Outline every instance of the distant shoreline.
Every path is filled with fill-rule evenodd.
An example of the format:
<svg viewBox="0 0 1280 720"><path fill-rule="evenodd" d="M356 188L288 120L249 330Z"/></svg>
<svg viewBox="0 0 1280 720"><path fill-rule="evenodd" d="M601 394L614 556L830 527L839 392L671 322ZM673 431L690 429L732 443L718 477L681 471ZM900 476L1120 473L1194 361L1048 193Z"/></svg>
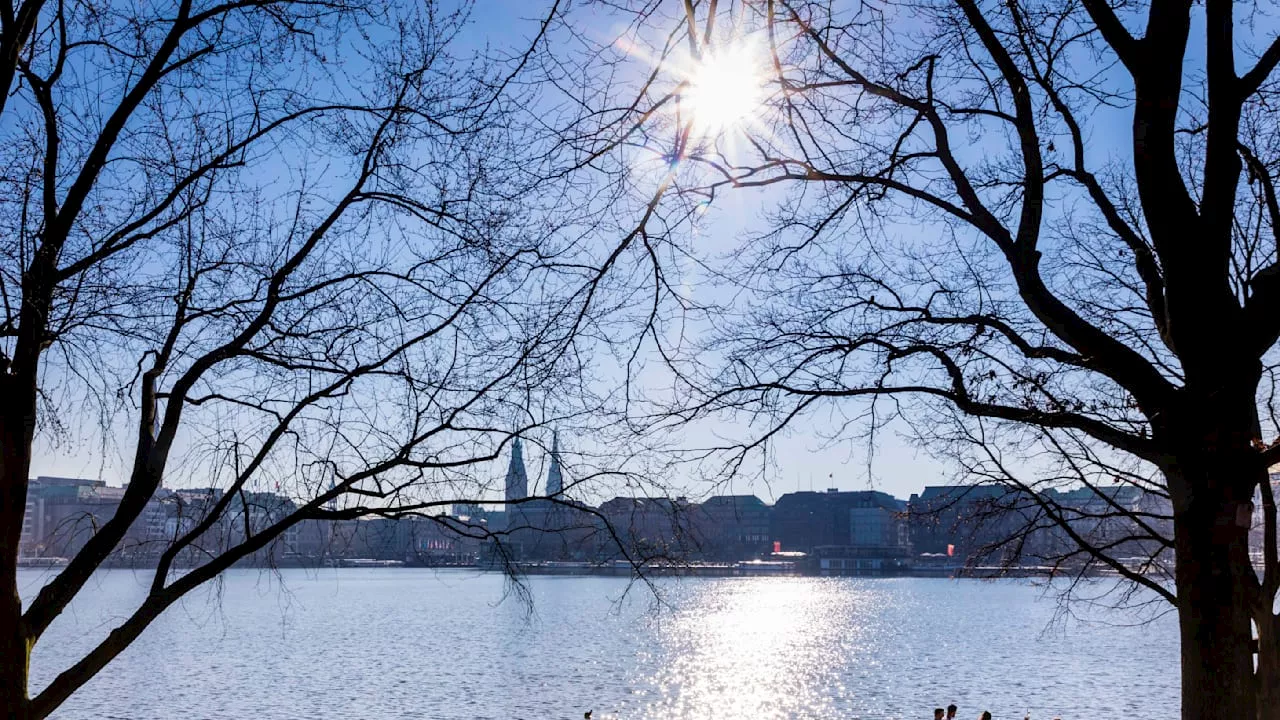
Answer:
<svg viewBox="0 0 1280 720"><path fill-rule="evenodd" d="M516 562L507 567L495 564L414 562L352 558L319 560L312 558L286 558L271 564L258 563L235 565L234 569L458 569L485 572L507 572L513 570L519 575L629 577L639 574L655 577L857 577L985 579L1077 576L1081 574L1079 568L1053 568L1041 566L1002 567L998 566L904 566L875 569L816 570L791 563L748 562L732 563L644 564L637 568L624 561L609 563L563 562ZM21 558L17 566L30 570L57 570L68 564L64 558ZM116 559L103 562L102 569L154 570L157 563L143 559ZM1082 573L1087 577L1118 577L1120 573L1107 569L1099 569ZM175 571L187 568L175 565Z"/></svg>

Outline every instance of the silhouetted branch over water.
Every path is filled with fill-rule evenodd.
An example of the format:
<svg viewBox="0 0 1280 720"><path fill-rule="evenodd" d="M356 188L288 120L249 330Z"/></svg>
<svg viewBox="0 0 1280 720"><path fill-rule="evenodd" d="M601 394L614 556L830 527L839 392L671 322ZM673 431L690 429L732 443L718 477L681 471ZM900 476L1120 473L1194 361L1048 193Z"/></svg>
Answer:
<svg viewBox="0 0 1280 720"><path fill-rule="evenodd" d="M1184 719L1273 717L1280 704L1280 626L1275 610L1280 570L1269 468L1280 458L1274 397L1280 280L1276 80L1280 35L1262 3L1009 2L841 3L774 0L661 6L629 2L626 29L582 62L641 68L602 91L594 147L625 147L634 167L659 164L669 174L620 240L620 266L645 282L651 297L649 344L679 397L656 400L635 417L647 430L678 432L726 420L743 429L688 455L708 477L738 478L769 466L774 439L816 425L832 441L863 441L873 454L880 432L902 432L956 469L957 482L1005 486L1005 537L983 551L1006 560L1038 555L1051 564L1106 568L1165 598L1180 617ZM750 88L753 106L734 115L702 105L704 79L727 53L739 59L735 84ZM761 209L755 223L736 218L743 208ZM634 169L601 167L620 182ZM1132 491L1153 499L1149 506L1126 501Z"/></svg>

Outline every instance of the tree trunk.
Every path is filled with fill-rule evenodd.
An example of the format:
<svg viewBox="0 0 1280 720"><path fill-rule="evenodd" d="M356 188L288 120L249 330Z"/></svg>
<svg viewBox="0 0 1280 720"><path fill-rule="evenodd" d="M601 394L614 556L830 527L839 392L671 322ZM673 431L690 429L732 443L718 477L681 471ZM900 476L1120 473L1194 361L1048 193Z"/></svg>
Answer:
<svg viewBox="0 0 1280 720"><path fill-rule="evenodd" d="M0 605L0 682L0 707L5 709L4 717L13 720L27 720L29 708L28 689L29 651L26 638L21 628L21 603L17 591L16 575L12 572L8 572L2 584L8 587L1 589Z"/></svg>
<svg viewBox="0 0 1280 720"><path fill-rule="evenodd" d="M35 383L22 374L16 375L7 372L8 368L0 368L0 706L8 718L26 720L29 712L28 681L30 647L22 621L22 605L16 576L22 529L25 515L32 442L35 422Z"/></svg>
<svg viewBox="0 0 1280 720"><path fill-rule="evenodd" d="M1255 620L1258 636L1258 665L1257 669L1258 687L1257 703L1259 720L1277 720L1280 716L1280 634L1272 608L1274 601L1268 602L1263 597L1263 607L1258 610L1259 617Z"/></svg>
<svg viewBox="0 0 1280 720"><path fill-rule="evenodd" d="M1181 646L1182 720L1239 720L1243 718L1271 717L1275 714L1260 715L1256 706L1258 691L1254 668L1254 645L1252 633L1253 600L1257 593L1257 580L1248 555L1248 504L1254 484L1248 483L1249 471L1231 472L1240 465L1225 460L1200 466L1214 469L1191 476L1172 474L1169 478L1175 501L1175 531L1176 575Z"/></svg>

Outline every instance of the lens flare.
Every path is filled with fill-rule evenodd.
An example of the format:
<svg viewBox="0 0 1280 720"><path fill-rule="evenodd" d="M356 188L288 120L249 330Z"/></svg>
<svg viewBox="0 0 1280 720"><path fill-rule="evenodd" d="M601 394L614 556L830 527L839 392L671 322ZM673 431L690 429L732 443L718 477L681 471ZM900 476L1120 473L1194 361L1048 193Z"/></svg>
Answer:
<svg viewBox="0 0 1280 720"><path fill-rule="evenodd" d="M681 112L687 117L695 134L701 137L716 136L745 127L757 119L762 111L766 95L766 76L762 70L759 56L752 44L739 42L731 45L706 52L690 66L681 96Z"/></svg>

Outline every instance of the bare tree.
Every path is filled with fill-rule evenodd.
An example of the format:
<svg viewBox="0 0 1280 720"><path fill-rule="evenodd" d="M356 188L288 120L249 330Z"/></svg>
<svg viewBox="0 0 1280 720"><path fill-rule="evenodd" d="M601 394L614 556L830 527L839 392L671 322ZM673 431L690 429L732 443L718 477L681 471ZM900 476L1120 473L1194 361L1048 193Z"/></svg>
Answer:
<svg viewBox="0 0 1280 720"><path fill-rule="evenodd" d="M0 296L0 564L0 702L14 718L44 718L120 653L169 605L236 562L259 553L305 520L438 514L453 501L492 501L482 465L500 455L510 437L558 419L590 416L592 378L583 360L592 323L589 299L601 273L581 244L584 217L573 200L597 191L556 181L559 158L527 132L539 102L525 76L559 8L551 2L522 52L498 58L467 51L468 3L366 3L341 0L260 0L131 4L29 0L0 9ZM118 507L24 609L15 576L33 453L71 450L76 442L100 443L105 465L118 449L127 486ZM165 484L218 490L178 509L184 521L154 549L155 574L146 597L101 643L30 698L27 665L43 634L103 564L115 555ZM476 532L441 519L451 532Z"/></svg>
<svg viewBox="0 0 1280 720"><path fill-rule="evenodd" d="M1273 397L1280 286L1276 67L1280 58L1273 8L1262 3L1065 1L809 2L802 0L713 0L670 4L633 3L616 12L629 20L622 41L582 59L585 66L613 68L614 85L592 128L594 157L627 157L628 171L595 160L597 169L619 176L637 172L636 158L662 164L653 199L640 215L630 260L651 267L653 343L685 394L665 416L681 421L728 414L763 430L719 449L730 471L798 420L835 408L837 437L896 420L982 476L1033 491L1069 483L1125 483L1168 495L1173 521L1128 513L1155 557L1147 567L1120 562L1113 547L1077 533L1081 518L1052 505L1027 509L1035 519L1067 532L1079 552L1169 600L1179 611L1184 718L1276 717L1280 707L1280 628L1275 611L1280 569L1268 468L1280 459ZM766 97L752 117L725 129L699 117L700 66L731 53ZM731 191L771 209L764 229L716 254L688 241ZM1249 521L1256 492L1266 509L1261 572L1250 562ZM687 333L658 330L672 316L713 338L689 358ZM1173 583L1149 573L1164 546L1174 551ZM692 272L703 286L696 298L679 285ZM677 279L669 254L698 269ZM615 71L631 57L632 73Z"/></svg>

